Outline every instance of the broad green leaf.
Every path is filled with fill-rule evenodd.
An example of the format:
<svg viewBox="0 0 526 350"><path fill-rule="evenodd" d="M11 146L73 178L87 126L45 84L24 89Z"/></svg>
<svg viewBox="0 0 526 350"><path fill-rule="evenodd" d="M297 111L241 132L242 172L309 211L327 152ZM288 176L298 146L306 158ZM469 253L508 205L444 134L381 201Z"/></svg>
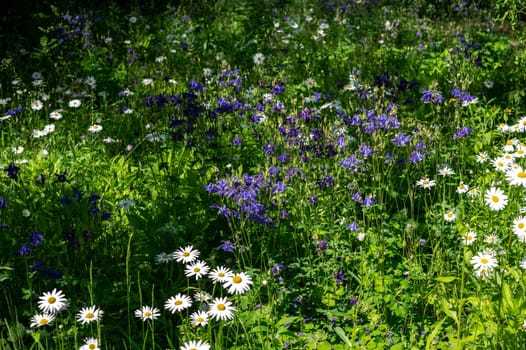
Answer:
<svg viewBox="0 0 526 350"><path fill-rule="evenodd" d="M340 327L335 327L334 329L336 334L345 342L345 344L349 346L349 348L352 348L352 344L348 337L346 335L344 330Z"/></svg>
<svg viewBox="0 0 526 350"><path fill-rule="evenodd" d="M436 281L444 283L449 283L457 279L457 277L453 276L442 276L435 278Z"/></svg>

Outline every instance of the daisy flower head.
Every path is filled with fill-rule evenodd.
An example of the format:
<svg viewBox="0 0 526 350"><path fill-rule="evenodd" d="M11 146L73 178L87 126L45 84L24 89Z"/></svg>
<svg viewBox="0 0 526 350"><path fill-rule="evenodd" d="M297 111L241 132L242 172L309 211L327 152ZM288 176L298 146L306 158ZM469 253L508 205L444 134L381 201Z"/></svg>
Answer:
<svg viewBox="0 0 526 350"><path fill-rule="evenodd" d="M524 270L526 270L526 258L523 258L521 262L520 263L520 267Z"/></svg>
<svg viewBox="0 0 526 350"><path fill-rule="evenodd" d="M31 103L31 109L35 111L38 111L42 109L43 108L43 104L40 100L36 100Z"/></svg>
<svg viewBox="0 0 526 350"><path fill-rule="evenodd" d="M456 173L447 165L443 165L438 171L439 175L444 177L446 176L453 175Z"/></svg>
<svg viewBox="0 0 526 350"><path fill-rule="evenodd" d="M512 224L512 230L515 235L519 238L519 240L523 241L526 236L526 219L524 216L520 216L516 218L515 218Z"/></svg>
<svg viewBox="0 0 526 350"><path fill-rule="evenodd" d="M496 171L506 172L509 168L510 169L511 162L507 159L501 156L502 157L498 157L492 160L492 164Z"/></svg>
<svg viewBox="0 0 526 350"><path fill-rule="evenodd" d="M454 211L452 210L448 210L444 215L444 219L446 222L450 222L455 221L456 217L456 215Z"/></svg>
<svg viewBox="0 0 526 350"><path fill-rule="evenodd" d="M515 186L525 186L526 188L526 173L522 167L518 166L517 167L513 167L506 172L506 178L510 185Z"/></svg>
<svg viewBox="0 0 526 350"><path fill-rule="evenodd" d="M146 86L154 84L153 83L153 79L149 78L144 78L146 79L142 79L141 83Z"/></svg>
<svg viewBox="0 0 526 350"><path fill-rule="evenodd" d="M83 324L100 321L102 319L103 311L101 310L95 306L89 306L91 307L86 307L81 309L77 314L76 316L77 320Z"/></svg>
<svg viewBox="0 0 526 350"><path fill-rule="evenodd" d="M56 120L60 120L63 116L61 112L57 111L54 111L50 113L49 117L52 119Z"/></svg>
<svg viewBox="0 0 526 350"><path fill-rule="evenodd" d="M511 130L511 128L508 124L504 123L500 123L497 129L498 129L499 132L503 133L507 132Z"/></svg>
<svg viewBox="0 0 526 350"><path fill-rule="evenodd" d="M465 184L461 181L457 187L457 193L462 194L468 192L469 188L469 186Z"/></svg>
<svg viewBox="0 0 526 350"><path fill-rule="evenodd" d="M477 195L478 197L479 192L477 188L471 188L467 191L467 195L472 198L476 197Z"/></svg>
<svg viewBox="0 0 526 350"><path fill-rule="evenodd" d="M475 273L476 277L483 278L488 278L490 275L491 270L487 268L483 267L485 268L482 268L475 270Z"/></svg>
<svg viewBox="0 0 526 350"><path fill-rule="evenodd" d="M486 243L493 244L497 244L499 241L499 237L494 234L490 234L484 237L484 242Z"/></svg>
<svg viewBox="0 0 526 350"><path fill-rule="evenodd" d="M186 265L185 272L185 276L188 277L194 277L195 275L196 280L203 277L207 275L210 269L206 264L205 262L201 261L197 261L197 262Z"/></svg>
<svg viewBox="0 0 526 350"><path fill-rule="evenodd" d="M480 152L476 157L476 161L479 163L485 163L489 158L488 154L483 152Z"/></svg>
<svg viewBox="0 0 526 350"><path fill-rule="evenodd" d="M79 99L73 99L68 102L68 106L72 108L77 108L81 106L81 100Z"/></svg>
<svg viewBox="0 0 526 350"><path fill-rule="evenodd" d="M463 244L466 245L470 245L474 243L477 237L477 233L473 231L469 231L464 235L463 240Z"/></svg>
<svg viewBox="0 0 526 350"><path fill-rule="evenodd" d="M195 292L193 296L194 300L200 302L206 302L211 298L209 294L205 292L199 291L197 292Z"/></svg>
<svg viewBox="0 0 526 350"><path fill-rule="evenodd" d="M138 318L142 319L142 321L150 320L154 320L158 318L160 315L160 310L157 308L152 307L148 306L144 306L139 309L135 310L134 315Z"/></svg>
<svg viewBox="0 0 526 350"><path fill-rule="evenodd" d="M524 158L526 155L526 147L522 145L519 145L516 149L514 153L513 154L514 158Z"/></svg>
<svg viewBox="0 0 526 350"><path fill-rule="evenodd" d="M65 296L62 291L58 291L55 287L52 292L45 292L39 299L38 305L39 309L45 312L51 313L55 313L60 311L64 309L67 305L67 300Z"/></svg>
<svg viewBox="0 0 526 350"><path fill-rule="evenodd" d="M155 259L157 263L167 263L172 261L173 259L173 255L165 253L166 252L161 252L160 254L156 255Z"/></svg>
<svg viewBox="0 0 526 350"><path fill-rule="evenodd" d="M241 272L242 273L236 273L225 282L223 286L228 289L228 293L233 294L243 294L250 289L250 285L253 283L251 277L245 273Z"/></svg>
<svg viewBox="0 0 526 350"><path fill-rule="evenodd" d="M31 328L36 327L41 327L47 325L48 325L54 320L55 316L55 314L51 313L45 313L43 314L39 314L35 315L31 318L31 322L30 326Z"/></svg>
<svg viewBox="0 0 526 350"><path fill-rule="evenodd" d="M210 272L208 275L213 281L214 283L221 282L219 283L224 283L228 281L234 275L232 271L226 267L220 266Z"/></svg>
<svg viewBox="0 0 526 350"><path fill-rule="evenodd" d="M87 338L84 340L84 344L78 349L81 350L100 350L99 343L98 339L97 338L89 337L91 338Z"/></svg>
<svg viewBox="0 0 526 350"><path fill-rule="evenodd" d="M206 326L208 323L208 314L204 311L196 311L190 315L190 321L191 325L195 327L198 326Z"/></svg>
<svg viewBox="0 0 526 350"><path fill-rule="evenodd" d="M497 260L496 260L495 256L488 251L483 251L472 257L470 261L473 266L475 270L487 270L487 272L489 272L493 269L498 266Z"/></svg>
<svg viewBox="0 0 526 350"><path fill-rule="evenodd" d="M416 182L416 185L425 189L428 189L436 185L436 184L435 180L431 180L428 178L422 178L422 179Z"/></svg>
<svg viewBox="0 0 526 350"><path fill-rule="evenodd" d="M237 310L232 306L232 302L228 301L229 300L225 297L223 298L216 298L209 304L209 308L207 312L208 316L216 320L216 321L223 320L231 320L234 316L234 312Z"/></svg>
<svg viewBox="0 0 526 350"><path fill-rule="evenodd" d="M181 311L185 309L190 307L192 304L191 298L187 296L180 293L168 299L165 303L164 307L171 312L174 313L177 311Z"/></svg>
<svg viewBox="0 0 526 350"><path fill-rule="evenodd" d="M259 65L260 65L264 62L265 58L265 57L263 53L256 53L255 55L254 53L253 60L254 64Z"/></svg>
<svg viewBox="0 0 526 350"><path fill-rule="evenodd" d="M23 146L20 146L12 148L12 153L16 155L17 155L21 154L24 150L25 148Z"/></svg>
<svg viewBox="0 0 526 350"><path fill-rule="evenodd" d="M198 340L200 341L190 341L183 344L180 348L180 350L208 350L210 349L210 345L208 343Z"/></svg>
<svg viewBox="0 0 526 350"><path fill-rule="evenodd" d="M89 132L95 134L93 133L97 133L101 131L102 131L103 127L97 124L92 124L94 125L91 125L88 129Z"/></svg>
<svg viewBox="0 0 526 350"><path fill-rule="evenodd" d="M188 247L181 248L175 252L173 253L174 259L178 262L182 262L186 264L191 263L196 260L200 253L199 251L194 249L193 246L186 246Z"/></svg>
<svg viewBox="0 0 526 350"><path fill-rule="evenodd" d="M508 198L506 194L499 188L491 187L490 189L486 191L484 196L486 204L490 207L491 210L498 211L502 210L506 206L508 202Z"/></svg>

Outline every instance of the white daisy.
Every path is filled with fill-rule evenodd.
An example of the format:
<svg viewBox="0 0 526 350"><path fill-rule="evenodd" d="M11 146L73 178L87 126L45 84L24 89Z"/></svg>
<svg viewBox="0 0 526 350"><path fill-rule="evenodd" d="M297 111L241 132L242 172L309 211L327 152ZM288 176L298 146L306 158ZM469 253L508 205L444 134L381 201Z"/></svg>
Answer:
<svg viewBox="0 0 526 350"><path fill-rule="evenodd" d="M25 148L23 146L20 146L12 148L12 153L16 155L17 155L21 154L24 150Z"/></svg>
<svg viewBox="0 0 526 350"><path fill-rule="evenodd" d="M479 163L485 163L489 158L488 154L481 152L476 157L476 161Z"/></svg>
<svg viewBox="0 0 526 350"><path fill-rule="evenodd" d="M526 258L522 258L524 259L520 262L520 267L525 270L526 270Z"/></svg>
<svg viewBox="0 0 526 350"><path fill-rule="evenodd" d="M501 210L506 206L508 202L508 198L501 189L493 187L490 188L490 189L486 191L485 196L484 194L486 204L489 206L491 210L493 210L497 211Z"/></svg>
<svg viewBox="0 0 526 350"><path fill-rule="evenodd" d="M476 239L477 235L477 233L473 231L468 231L464 236L463 238L463 242L465 245L469 245L473 244Z"/></svg>
<svg viewBox="0 0 526 350"><path fill-rule="evenodd" d="M524 158L526 155L526 147L522 145L521 145L517 147L517 148L513 154L515 158Z"/></svg>
<svg viewBox="0 0 526 350"><path fill-rule="evenodd" d="M444 214L444 219L446 222L450 222L455 221L456 217L456 215L454 211L452 209Z"/></svg>
<svg viewBox="0 0 526 350"><path fill-rule="evenodd" d="M35 111L41 110L43 108L43 104L40 100L36 100L31 103L31 109Z"/></svg>
<svg viewBox="0 0 526 350"><path fill-rule="evenodd" d="M146 86L154 84L153 83L153 79L149 78L142 79L142 84Z"/></svg>
<svg viewBox="0 0 526 350"><path fill-rule="evenodd" d="M33 138L39 138L46 135L45 134L43 131L36 129L34 129L32 133Z"/></svg>
<svg viewBox="0 0 526 350"><path fill-rule="evenodd" d="M243 294L250 289L250 285L253 283L251 277L245 273L241 272L235 274L224 283L224 288L228 288L228 293L233 294Z"/></svg>
<svg viewBox="0 0 526 350"><path fill-rule="evenodd" d="M45 126L44 127L42 131L46 134L46 135L55 131L55 125L53 124L49 124Z"/></svg>
<svg viewBox="0 0 526 350"><path fill-rule="evenodd" d="M54 313L58 312L64 309L67 305L67 300L65 296L62 291L58 291L55 287L52 292L45 292L39 299L38 305L39 309L45 312Z"/></svg>
<svg viewBox="0 0 526 350"><path fill-rule="evenodd" d="M135 310L134 315L138 318L142 319L144 321L149 320L147 319L153 320L157 319L160 315L160 310L157 308L153 308L149 306L144 306L139 309Z"/></svg>
<svg viewBox="0 0 526 350"><path fill-rule="evenodd" d="M196 280L203 277L207 275L210 269L206 264L205 262L201 261L197 261L197 262L186 265L185 272L185 276L188 277L194 277L195 275Z"/></svg>
<svg viewBox="0 0 526 350"><path fill-rule="evenodd" d="M95 321L96 322L101 320L103 313L104 312L95 306L89 306L91 307L86 307L81 309L77 314L76 316L78 321L84 324L90 323Z"/></svg>
<svg viewBox="0 0 526 350"><path fill-rule="evenodd" d="M208 275L213 281L215 283L219 282L222 283L226 282L233 276L233 272L229 269L225 267L221 266L219 266L210 272Z"/></svg>
<svg viewBox="0 0 526 350"><path fill-rule="evenodd" d="M468 190L467 194L468 196L474 198L472 197L476 197L479 193L478 189L476 188L472 188Z"/></svg>
<svg viewBox="0 0 526 350"><path fill-rule="evenodd" d="M50 113L49 117L52 119L56 120L60 120L63 116L61 112L57 111L54 111Z"/></svg>
<svg viewBox="0 0 526 350"><path fill-rule="evenodd" d="M211 298L209 294L205 292L199 291L194 293L193 297L195 301L204 302L206 302Z"/></svg>
<svg viewBox="0 0 526 350"><path fill-rule="evenodd" d="M428 178L422 178L422 179L416 182L416 185L421 187L425 189L428 189L436 185L436 184L435 180L431 180Z"/></svg>
<svg viewBox="0 0 526 350"><path fill-rule="evenodd" d="M84 344L78 349L81 350L100 350L98 339L91 337L90 338L86 338L84 341Z"/></svg>
<svg viewBox="0 0 526 350"><path fill-rule="evenodd" d="M526 173L522 167L518 166L512 168L506 172L506 177L510 185L517 186L525 186L526 188Z"/></svg>
<svg viewBox="0 0 526 350"><path fill-rule="evenodd" d="M469 186L465 184L461 181L457 187L457 193L461 194L465 193L469 190Z"/></svg>
<svg viewBox="0 0 526 350"><path fill-rule="evenodd" d="M103 127L97 124L94 124L92 125L88 128L88 131L91 133L98 133L98 132L102 131Z"/></svg>
<svg viewBox="0 0 526 350"><path fill-rule="evenodd" d="M496 171L506 172L510 167L511 162L507 159L501 156L502 157L498 157L492 160L492 164Z"/></svg>
<svg viewBox="0 0 526 350"><path fill-rule="evenodd" d="M208 323L208 314L204 311L196 311L190 315L190 322L192 326L206 326Z"/></svg>
<svg viewBox="0 0 526 350"><path fill-rule="evenodd" d="M493 254L488 254L491 252L485 251L479 253L471 258L470 262L471 262L475 270L479 270L486 269L488 270L488 272L498 266L497 260Z"/></svg>
<svg viewBox="0 0 526 350"><path fill-rule="evenodd" d="M480 278L488 278L490 275L491 270L487 268L483 267L484 268L476 269L475 271L475 275Z"/></svg>
<svg viewBox="0 0 526 350"><path fill-rule="evenodd" d="M209 305L209 309L207 313L209 317L213 318L217 321L222 320L227 320L232 319L236 310L232 305L232 302L228 301L226 297L222 298L215 298Z"/></svg>
<svg viewBox="0 0 526 350"><path fill-rule="evenodd" d="M168 310L173 313L177 311L181 311L190 307L192 304L191 298L187 296L180 293L168 299L165 303L164 308Z"/></svg>
<svg viewBox="0 0 526 350"><path fill-rule="evenodd" d="M74 99L69 101L68 106L72 108L77 108L81 106L81 100L77 99Z"/></svg>
<svg viewBox="0 0 526 350"><path fill-rule="evenodd" d="M259 65L260 65L264 62L265 58L264 54L260 53L256 53L253 57L253 60L254 64Z"/></svg>
<svg viewBox="0 0 526 350"><path fill-rule="evenodd" d="M161 263L167 263L172 261L173 259L173 255L163 252L159 254L155 257L156 262Z"/></svg>
<svg viewBox="0 0 526 350"><path fill-rule="evenodd" d="M518 216L520 217L515 218L512 224L512 230L514 234L518 236L526 234L526 217L522 216Z"/></svg>
<svg viewBox="0 0 526 350"><path fill-rule="evenodd" d="M35 315L31 318L31 322L30 327L41 327L47 325L48 325L54 320L55 316L55 314L51 313L45 313L43 314L39 314Z"/></svg>
<svg viewBox="0 0 526 350"><path fill-rule="evenodd" d="M491 244L497 244L499 242L499 238L495 234L491 234L484 237L484 242Z"/></svg>
<svg viewBox="0 0 526 350"><path fill-rule="evenodd" d="M208 350L210 349L210 345L208 343L198 340L200 341L190 341L183 344L180 348L180 350Z"/></svg>
<svg viewBox="0 0 526 350"><path fill-rule="evenodd" d="M445 176L454 175L455 173L449 166L445 165L439 169L438 172L440 176Z"/></svg>
<svg viewBox="0 0 526 350"><path fill-rule="evenodd" d="M180 248L180 249L173 253L174 259L178 262L182 262L186 264L195 261L200 254L199 250L194 250L193 246L186 246L188 247Z"/></svg>

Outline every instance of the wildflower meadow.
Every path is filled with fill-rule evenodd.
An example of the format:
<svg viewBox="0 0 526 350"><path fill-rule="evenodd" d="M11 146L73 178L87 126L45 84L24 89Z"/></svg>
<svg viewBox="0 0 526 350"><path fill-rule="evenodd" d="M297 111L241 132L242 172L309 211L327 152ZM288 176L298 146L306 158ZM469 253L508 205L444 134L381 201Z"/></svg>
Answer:
<svg viewBox="0 0 526 350"><path fill-rule="evenodd" d="M7 11L0 23L0 350L138 349L211 350L280 349L525 349L526 339L526 5L516 0L413 0L220 0L212 1L138 2L38 1L31 13Z"/></svg>

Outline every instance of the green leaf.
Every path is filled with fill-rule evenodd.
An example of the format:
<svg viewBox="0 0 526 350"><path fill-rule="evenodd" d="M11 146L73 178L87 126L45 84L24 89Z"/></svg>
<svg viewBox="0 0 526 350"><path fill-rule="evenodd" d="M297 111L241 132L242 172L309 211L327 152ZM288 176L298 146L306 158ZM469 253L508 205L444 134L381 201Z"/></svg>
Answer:
<svg viewBox="0 0 526 350"><path fill-rule="evenodd" d="M446 317L436 324L432 331L427 338L426 346L426 350L427 350L431 349L431 345L441 329L442 325L445 321L448 318Z"/></svg>
<svg viewBox="0 0 526 350"><path fill-rule="evenodd" d="M348 337L346 335L344 330L340 327L335 327L334 329L336 334L342 339L349 348L352 348L352 344Z"/></svg>
<svg viewBox="0 0 526 350"><path fill-rule="evenodd" d="M459 324L459 323L456 311L453 311L452 309L452 305L445 299L441 299L441 310L448 316L454 320L457 325Z"/></svg>
<svg viewBox="0 0 526 350"><path fill-rule="evenodd" d="M453 276L441 276L434 279L437 281L443 283L449 283L457 279L457 277Z"/></svg>

